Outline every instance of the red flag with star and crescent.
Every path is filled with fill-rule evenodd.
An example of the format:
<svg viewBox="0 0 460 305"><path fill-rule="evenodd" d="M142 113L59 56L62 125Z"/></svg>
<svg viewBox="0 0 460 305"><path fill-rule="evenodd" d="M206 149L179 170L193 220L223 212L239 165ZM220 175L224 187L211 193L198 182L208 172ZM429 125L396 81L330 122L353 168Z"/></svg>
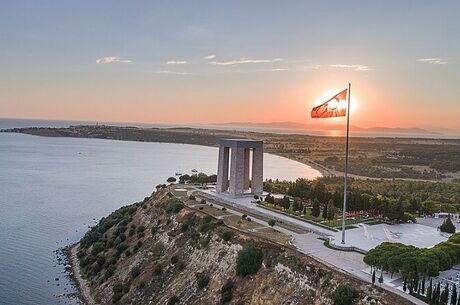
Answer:
<svg viewBox="0 0 460 305"><path fill-rule="evenodd" d="M346 103L348 89L345 89L324 103L320 105L313 108L311 112L311 118L322 118L339 117L346 116L347 108L347 101Z"/></svg>

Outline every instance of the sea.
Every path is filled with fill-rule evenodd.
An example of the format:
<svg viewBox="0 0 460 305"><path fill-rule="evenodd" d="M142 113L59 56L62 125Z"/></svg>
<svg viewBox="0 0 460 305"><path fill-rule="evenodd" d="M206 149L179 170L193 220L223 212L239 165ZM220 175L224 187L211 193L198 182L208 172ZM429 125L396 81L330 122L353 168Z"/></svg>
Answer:
<svg viewBox="0 0 460 305"><path fill-rule="evenodd" d="M14 133L0 133L0 305L35 305L80 304L75 295L76 289L65 270L66 264L61 251L64 247L78 241L88 229L100 219L119 207L138 201L151 194L155 187L177 172L190 174L192 169L209 174L217 173L217 148L193 145L165 143L129 142L99 139L41 137ZM294 180L299 177L313 179L321 175L318 171L306 165L279 156L264 154L264 178ZM71 125L90 124L95 122L24 120L0 119L0 129L19 127L66 127Z"/></svg>

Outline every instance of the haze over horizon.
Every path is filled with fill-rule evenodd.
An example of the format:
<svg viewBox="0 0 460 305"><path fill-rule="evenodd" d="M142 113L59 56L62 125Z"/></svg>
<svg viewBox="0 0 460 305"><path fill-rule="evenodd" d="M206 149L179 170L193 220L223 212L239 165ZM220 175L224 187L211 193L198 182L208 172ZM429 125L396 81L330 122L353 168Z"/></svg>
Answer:
<svg viewBox="0 0 460 305"><path fill-rule="evenodd" d="M236 1L231 3L172 1L160 4L147 1L124 3L82 1L75 3L21 1L4 3L0 15L0 37L2 44L0 51L0 117L125 122L198 124L222 122L298 122L306 124L317 123L308 117L311 108L352 83L352 94L355 104L352 115L352 124L360 127L423 128L430 130L460 130L460 69L460 25L457 14L460 4L455 1L438 2L400 1L371 2L351 1L345 4L340 1L291 3L287 4L274 1ZM336 125L344 122L342 117L321 123Z"/></svg>

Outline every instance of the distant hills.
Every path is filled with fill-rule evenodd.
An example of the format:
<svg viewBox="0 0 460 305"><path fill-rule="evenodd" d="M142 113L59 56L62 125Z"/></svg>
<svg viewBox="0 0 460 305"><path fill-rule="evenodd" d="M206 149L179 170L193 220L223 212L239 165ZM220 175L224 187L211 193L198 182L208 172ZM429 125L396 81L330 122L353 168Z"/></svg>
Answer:
<svg viewBox="0 0 460 305"><path fill-rule="evenodd" d="M339 124L335 125L311 124L307 124L296 122L292 122L286 121L284 122L253 123L251 122L230 122L226 123L214 124L212 125L229 126L241 127L262 128L272 128L289 129L312 130L341 130L345 127ZM421 128L414 127L410 128L401 128L397 127L393 128L387 127L370 127L366 128L352 125L350 127L351 131L360 132L376 133L409 134L441 135L441 133Z"/></svg>

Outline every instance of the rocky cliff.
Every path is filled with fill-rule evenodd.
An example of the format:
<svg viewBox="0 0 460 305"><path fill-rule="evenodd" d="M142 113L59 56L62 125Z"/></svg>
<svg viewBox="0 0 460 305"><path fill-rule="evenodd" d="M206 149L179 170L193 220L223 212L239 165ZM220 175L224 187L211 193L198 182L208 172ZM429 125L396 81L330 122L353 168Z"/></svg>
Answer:
<svg viewBox="0 0 460 305"><path fill-rule="evenodd" d="M139 203L121 208L102 220L83 237L78 247L78 258L81 274L86 282L94 303L101 304L274 304L409 304L405 300L355 279L345 274L330 269L311 258L298 253L294 250L226 227L222 222L197 210L186 207L165 189ZM337 303L348 299L353 299L353 303Z"/></svg>

